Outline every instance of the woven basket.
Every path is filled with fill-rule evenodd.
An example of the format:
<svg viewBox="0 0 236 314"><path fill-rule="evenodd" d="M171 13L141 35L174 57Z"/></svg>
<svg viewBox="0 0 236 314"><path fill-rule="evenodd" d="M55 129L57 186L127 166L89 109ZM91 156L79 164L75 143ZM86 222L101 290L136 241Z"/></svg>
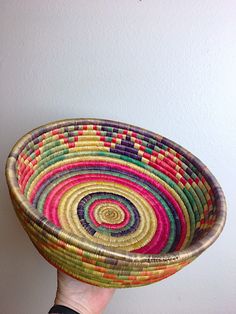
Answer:
<svg viewBox="0 0 236 314"><path fill-rule="evenodd" d="M54 122L35 129L20 139L13 148L7 160L6 175L11 198L20 221L35 246L48 262L73 277L91 284L104 287L129 287L145 285L161 280L173 274L191 262L215 241L223 229L226 217L226 204L222 190L215 178L202 162L182 147L170 140L152 132L130 125L114 121L93 119L72 119Z"/></svg>

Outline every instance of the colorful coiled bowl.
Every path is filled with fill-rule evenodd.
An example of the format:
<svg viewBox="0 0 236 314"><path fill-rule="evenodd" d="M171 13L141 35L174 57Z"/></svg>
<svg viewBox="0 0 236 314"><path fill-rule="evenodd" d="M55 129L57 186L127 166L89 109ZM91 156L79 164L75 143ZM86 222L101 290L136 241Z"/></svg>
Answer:
<svg viewBox="0 0 236 314"><path fill-rule="evenodd" d="M75 278L94 285L105 287L129 287L145 285L159 281L173 274L191 262L215 241L223 229L226 217L226 205L224 195L217 181L204 164L189 152L172 141L159 135L135 126L113 121L97 119L71 119L54 122L35 129L20 139L13 148L7 160L6 175L11 198L20 221L38 251L54 266Z"/></svg>

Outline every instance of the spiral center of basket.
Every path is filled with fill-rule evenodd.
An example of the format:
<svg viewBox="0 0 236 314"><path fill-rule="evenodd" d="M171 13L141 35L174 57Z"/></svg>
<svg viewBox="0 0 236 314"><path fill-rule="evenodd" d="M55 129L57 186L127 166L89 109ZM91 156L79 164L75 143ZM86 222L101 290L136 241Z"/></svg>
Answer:
<svg viewBox="0 0 236 314"><path fill-rule="evenodd" d="M102 224L118 224L123 222L125 217L125 213L123 212L122 208L115 204L114 205L107 202L107 203L99 205L93 210L95 211L94 215L99 223Z"/></svg>
<svg viewBox="0 0 236 314"><path fill-rule="evenodd" d="M111 236L116 237L134 232L137 228L140 220L140 216L137 209L132 202L125 197L117 194L104 192L98 192L89 194L80 200L77 209L78 215L80 222L87 231L89 227L89 229L91 234L95 234L96 232L100 232L104 234L108 234Z"/></svg>

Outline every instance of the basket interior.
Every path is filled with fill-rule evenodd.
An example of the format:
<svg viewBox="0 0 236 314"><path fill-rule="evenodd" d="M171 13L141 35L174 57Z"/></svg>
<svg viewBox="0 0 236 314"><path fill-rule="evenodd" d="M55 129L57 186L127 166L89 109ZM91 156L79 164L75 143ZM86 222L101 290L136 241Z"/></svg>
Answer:
<svg viewBox="0 0 236 314"><path fill-rule="evenodd" d="M216 217L213 194L211 188L194 158L176 144L160 136L139 128L102 120L79 120L72 122L66 122L41 128L33 132L30 140L25 141L18 156L16 173L19 186L23 194L38 211L55 225L69 233L84 239L116 249L145 254L158 254L183 250L203 236L214 224Z"/></svg>

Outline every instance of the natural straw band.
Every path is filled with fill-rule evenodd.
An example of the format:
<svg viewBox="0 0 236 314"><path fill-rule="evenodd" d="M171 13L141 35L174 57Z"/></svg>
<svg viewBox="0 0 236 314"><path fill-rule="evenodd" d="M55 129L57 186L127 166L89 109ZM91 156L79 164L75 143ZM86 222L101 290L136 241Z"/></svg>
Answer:
<svg viewBox="0 0 236 314"><path fill-rule="evenodd" d="M200 160L185 149L172 141L150 131L120 122L98 119L69 119L48 124L33 130L19 140L10 153L6 167L6 175L10 193L17 215L32 241L40 253L53 265L77 279L96 285L106 287L127 287L145 285L168 277L189 263L198 256L215 241L223 229L226 217L226 205L223 191L214 176Z"/></svg>

